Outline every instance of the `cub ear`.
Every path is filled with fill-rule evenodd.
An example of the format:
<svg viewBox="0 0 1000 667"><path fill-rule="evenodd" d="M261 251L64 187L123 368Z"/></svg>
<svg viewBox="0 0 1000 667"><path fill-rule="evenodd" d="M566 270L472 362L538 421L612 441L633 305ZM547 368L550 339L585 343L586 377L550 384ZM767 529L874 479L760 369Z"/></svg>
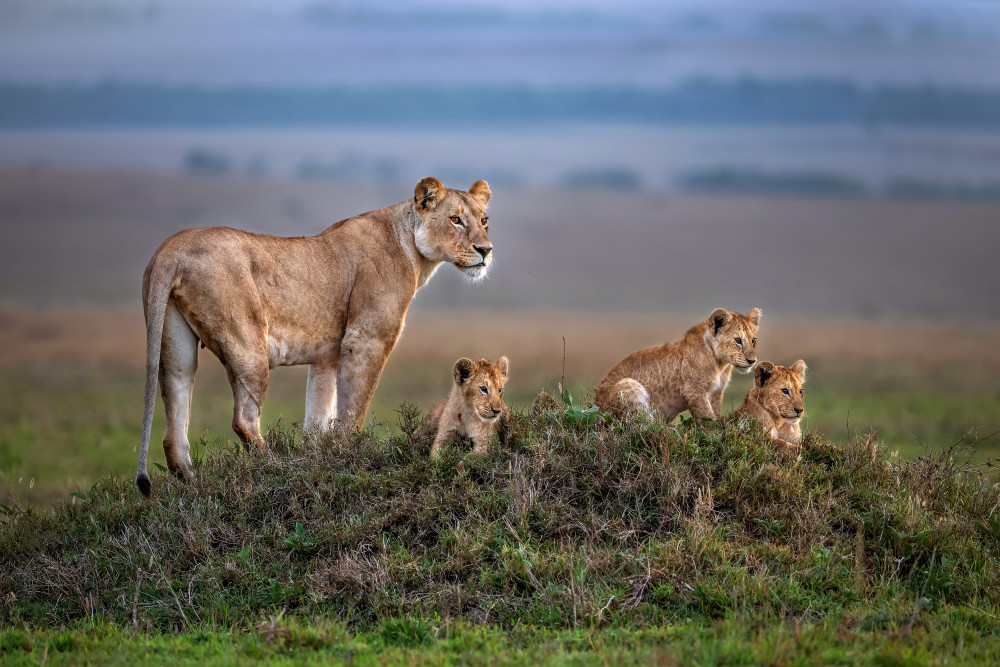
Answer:
<svg viewBox="0 0 1000 667"><path fill-rule="evenodd" d="M474 370L474 363L471 359L465 358L460 358L455 364L453 371L454 380L457 384L461 385L470 378Z"/></svg>
<svg viewBox="0 0 1000 667"><path fill-rule="evenodd" d="M753 308L747 315L748 320L755 326L758 326L762 314L760 308Z"/></svg>
<svg viewBox="0 0 1000 667"><path fill-rule="evenodd" d="M496 363L499 371L505 380L509 377L509 361L506 356L502 356Z"/></svg>
<svg viewBox="0 0 1000 667"><path fill-rule="evenodd" d="M730 316L728 311L719 307L718 309L714 310L709 319L710 324L714 327L713 335L717 335L720 329L729 320Z"/></svg>
<svg viewBox="0 0 1000 667"><path fill-rule="evenodd" d="M488 183L484 180L478 180L470 187L468 192L472 195L483 208L486 208L491 198L491 191Z"/></svg>
<svg viewBox="0 0 1000 667"><path fill-rule="evenodd" d="M806 379L806 374L807 366L804 360L799 359L790 368L795 374L799 376L801 383L805 383Z"/></svg>
<svg viewBox="0 0 1000 667"><path fill-rule="evenodd" d="M763 387L775 371L775 366L772 362L766 361L762 361L757 363L754 370L755 380L759 387Z"/></svg>
<svg viewBox="0 0 1000 667"><path fill-rule="evenodd" d="M414 192L414 199L417 207L426 210L432 210L443 197L445 193L445 189L443 185L437 178L431 177L424 177L416 186Z"/></svg>

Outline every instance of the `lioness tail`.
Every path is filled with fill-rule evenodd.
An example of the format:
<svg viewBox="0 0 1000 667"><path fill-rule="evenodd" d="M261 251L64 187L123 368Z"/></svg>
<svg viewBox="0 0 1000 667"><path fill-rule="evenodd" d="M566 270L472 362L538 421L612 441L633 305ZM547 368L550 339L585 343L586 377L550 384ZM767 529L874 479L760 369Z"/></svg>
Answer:
<svg viewBox="0 0 1000 667"><path fill-rule="evenodd" d="M136 484L145 497L150 497L152 489L147 470L147 459L155 406L162 339L166 306L173 287L172 283L176 270L176 266L165 266L154 259L154 264L149 272L148 292L144 296L144 301L147 339L146 344L146 370L143 417Z"/></svg>

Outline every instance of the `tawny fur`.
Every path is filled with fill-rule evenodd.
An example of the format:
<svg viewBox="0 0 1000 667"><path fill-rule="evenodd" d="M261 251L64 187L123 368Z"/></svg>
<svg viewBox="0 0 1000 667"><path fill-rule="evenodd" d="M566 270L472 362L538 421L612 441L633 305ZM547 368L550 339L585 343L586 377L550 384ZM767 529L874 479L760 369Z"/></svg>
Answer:
<svg viewBox="0 0 1000 667"><path fill-rule="evenodd" d="M600 409L619 416L638 413L656 415L668 422L687 409L696 420L719 418L723 397L734 367L748 371L755 362L756 337L761 311L755 308L746 315L717 308L709 318L688 330L680 341L636 352L615 366L602 381L596 391L595 402Z"/></svg>
<svg viewBox="0 0 1000 667"><path fill-rule="evenodd" d="M468 358L458 359L453 370L454 384L448 398L443 399L433 406L425 420L428 427L437 432L431 449L431 457L437 458L453 433L470 438L474 445L473 451L478 454L487 453L498 419L507 408L502 397L509 371L508 357L502 357L494 364L485 359L474 362Z"/></svg>
<svg viewBox="0 0 1000 667"><path fill-rule="evenodd" d="M804 389L806 365L803 360L798 360L790 367L779 366L767 361L759 362L754 371L755 376L754 381L741 407L736 411L735 415L755 421L767 434L773 444L785 450L796 451L801 449L801 435L800 420L804 413Z"/></svg>
<svg viewBox="0 0 1000 667"><path fill-rule="evenodd" d="M486 181L478 181L466 192L444 188L440 181L429 176L418 183L410 200L341 221L314 237L280 238L225 228L190 229L168 238L154 254L144 274L142 292L147 329L147 382L137 484L147 496L150 491L146 462L158 377L168 418L163 445L169 470L183 479L192 473L187 432L199 340L224 364L234 395L233 429L245 444L266 447L259 428L261 407L267 391L270 369L280 366L309 364L305 417L307 426L328 426L334 419L349 427L361 426L388 356L398 337L411 299L442 262L450 262L473 278L482 278L493 258L485 210L492 194Z"/></svg>

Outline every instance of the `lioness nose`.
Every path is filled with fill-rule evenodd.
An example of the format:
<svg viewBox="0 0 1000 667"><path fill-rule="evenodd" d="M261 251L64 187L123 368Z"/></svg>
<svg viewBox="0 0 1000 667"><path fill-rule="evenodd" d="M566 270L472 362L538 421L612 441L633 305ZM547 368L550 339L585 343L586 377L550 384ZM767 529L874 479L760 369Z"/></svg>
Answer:
<svg viewBox="0 0 1000 667"><path fill-rule="evenodd" d="M481 255L484 260L490 253L492 249L492 245L482 246L475 246L474 244L474 249Z"/></svg>

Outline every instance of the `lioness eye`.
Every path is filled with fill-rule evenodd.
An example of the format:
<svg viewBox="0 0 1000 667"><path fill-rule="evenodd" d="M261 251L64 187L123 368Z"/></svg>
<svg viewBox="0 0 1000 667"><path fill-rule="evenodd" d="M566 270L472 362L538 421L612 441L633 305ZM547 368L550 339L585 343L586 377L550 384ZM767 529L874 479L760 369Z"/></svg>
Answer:
<svg viewBox="0 0 1000 667"><path fill-rule="evenodd" d="M482 393L487 394L488 394L488 388L485 386L481 386L480 389Z"/></svg>
<svg viewBox="0 0 1000 667"><path fill-rule="evenodd" d="M786 388L782 388L782 390L781 390L784 395L790 395L790 393L788 389Z"/></svg>
<svg viewBox="0 0 1000 667"><path fill-rule="evenodd" d="M482 224L484 227L488 227L489 222L489 218L487 217L483 217L482 220Z"/></svg>
<svg viewBox="0 0 1000 667"><path fill-rule="evenodd" d="M460 226L464 226L464 224L459 216L451 216L450 219L453 224Z"/></svg>
<svg viewBox="0 0 1000 667"><path fill-rule="evenodd" d="M738 345L743 345L743 341L741 337L737 337L736 336L735 341Z"/></svg>

